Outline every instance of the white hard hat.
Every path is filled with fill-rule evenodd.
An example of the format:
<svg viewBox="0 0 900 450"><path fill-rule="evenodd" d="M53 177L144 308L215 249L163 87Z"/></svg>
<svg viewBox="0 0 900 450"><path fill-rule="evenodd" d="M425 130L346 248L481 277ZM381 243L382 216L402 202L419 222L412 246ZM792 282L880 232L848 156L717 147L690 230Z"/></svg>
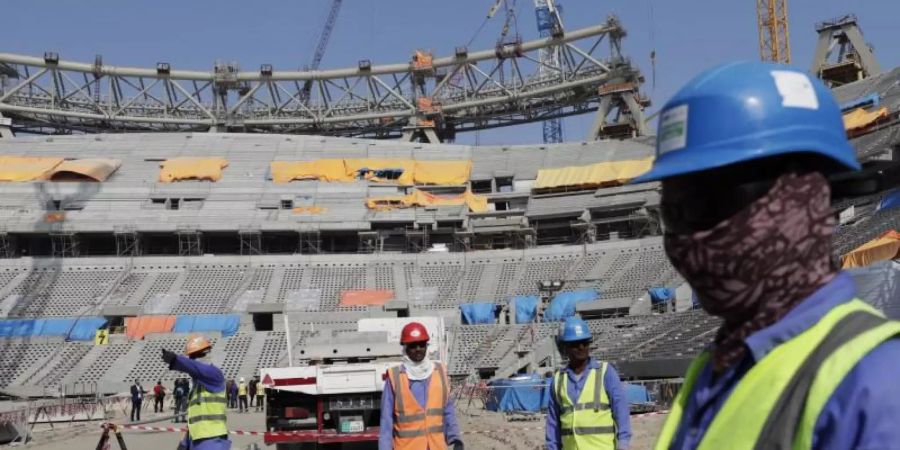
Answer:
<svg viewBox="0 0 900 450"><path fill-rule="evenodd" d="M244 382L245 380L242 376L240 379L240 382Z"/></svg>

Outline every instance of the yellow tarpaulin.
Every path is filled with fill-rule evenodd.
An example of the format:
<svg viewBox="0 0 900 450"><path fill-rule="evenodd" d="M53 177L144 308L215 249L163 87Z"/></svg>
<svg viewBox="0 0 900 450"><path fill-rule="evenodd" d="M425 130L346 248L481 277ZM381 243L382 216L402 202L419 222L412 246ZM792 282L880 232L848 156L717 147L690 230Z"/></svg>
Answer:
<svg viewBox="0 0 900 450"><path fill-rule="evenodd" d="M22 182L46 179L48 173L63 162L63 158L53 157L35 157L13 156L0 156L0 181L15 182Z"/></svg>
<svg viewBox="0 0 900 450"><path fill-rule="evenodd" d="M459 195L436 195L415 188L412 193L404 196L392 196L373 198L367 199L366 205L370 209L382 211L400 208L436 206L459 206L466 205L473 212L483 212L488 210L486 197L474 194L469 191Z"/></svg>
<svg viewBox="0 0 900 450"><path fill-rule="evenodd" d="M471 160L461 160L418 161L411 159L390 159L362 158L360 159L323 159L312 161L273 161L270 166L272 179L276 183L286 183L296 180L317 180L329 182L349 182L361 178L377 182L394 182L401 185L425 184L434 185L454 185L465 184L469 179L471 171ZM391 171L399 171L399 176L395 179L381 176L376 172Z"/></svg>
<svg viewBox="0 0 900 450"><path fill-rule="evenodd" d="M159 181L165 183L184 180L200 180L217 181L221 179L222 175L222 169L228 166L228 161L223 158L181 157L166 160L160 164L161 169Z"/></svg>
<svg viewBox="0 0 900 450"><path fill-rule="evenodd" d="M844 269L856 267L864 267L880 261L890 260L900 258L900 232L894 231L890 231L879 237L853 250L842 256L842 265Z"/></svg>
<svg viewBox="0 0 900 450"><path fill-rule="evenodd" d="M308 214L315 215L320 214L326 210L325 208L318 206L303 206L299 207L293 207L293 214Z"/></svg>
<svg viewBox="0 0 900 450"><path fill-rule="evenodd" d="M121 166L121 161L116 159L99 159L83 159L64 161L50 172L48 178L52 181L93 181L100 182L104 181Z"/></svg>
<svg viewBox="0 0 900 450"><path fill-rule="evenodd" d="M864 108L858 108L848 113L843 116L844 125L846 131L854 130L867 127L869 125L880 119L888 116L888 110L885 106L879 109L871 112L866 111Z"/></svg>
<svg viewBox="0 0 900 450"><path fill-rule="evenodd" d="M296 180L318 180L332 182L346 182L353 181L354 177L347 173L343 159L321 159L314 161L273 161L270 166L273 182L278 183L286 183Z"/></svg>
<svg viewBox="0 0 900 450"><path fill-rule="evenodd" d="M554 169L543 169L539 170L533 189L544 189L562 187L598 187L623 183L642 174L651 168L653 159L648 159L605 162L582 166L572 166Z"/></svg>

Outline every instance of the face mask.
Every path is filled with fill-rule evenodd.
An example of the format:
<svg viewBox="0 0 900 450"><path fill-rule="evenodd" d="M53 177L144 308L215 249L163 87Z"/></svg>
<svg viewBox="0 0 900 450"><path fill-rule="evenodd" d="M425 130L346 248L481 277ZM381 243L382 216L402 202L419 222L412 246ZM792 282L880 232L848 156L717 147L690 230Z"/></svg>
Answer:
<svg viewBox="0 0 900 450"><path fill-rule="evenodd" d="M434 365L427 356L420 362L415 362L407 356L403 355L403 365L406 370L407 376L412 380L422 380L430 377L434 369Z"/></svg>
<svg viewBox="0 0 900 450"><path fill-rule="evenodd" d="M803 176L791 173L780 176L769 192L711 229L687 234L667 234L664 239L666 251L673 265L694 289L704 310L725 320L716 337L713 359L716 367L722 369L738 361L744 354L743 340L752 333L775 322L832 277L835 272L831 262L830 241L835 222L830 206L830 190L826 179L818 171Z"/></svg>

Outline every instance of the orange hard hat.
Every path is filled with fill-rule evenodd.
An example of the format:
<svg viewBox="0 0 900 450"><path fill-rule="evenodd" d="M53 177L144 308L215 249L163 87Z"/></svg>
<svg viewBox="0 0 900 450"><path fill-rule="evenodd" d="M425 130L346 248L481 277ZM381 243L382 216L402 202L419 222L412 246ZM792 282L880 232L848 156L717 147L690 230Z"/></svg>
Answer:
<svg viewBox="0 0 900 450"><path fill-rule="evenodd" d="M186 355L191 355L198 352L211 348L211 344L209 340L204 336L199 334L194 334L189 337L187 341L185 352Z"/></svg>
<svg viewBox="0 0 900 450"><path fill-rule="evenodd" d="M402 329L400 342L403 344L418 342L426 342L430 340L427 330L424 325L418 322L410 322Z"/></svg>

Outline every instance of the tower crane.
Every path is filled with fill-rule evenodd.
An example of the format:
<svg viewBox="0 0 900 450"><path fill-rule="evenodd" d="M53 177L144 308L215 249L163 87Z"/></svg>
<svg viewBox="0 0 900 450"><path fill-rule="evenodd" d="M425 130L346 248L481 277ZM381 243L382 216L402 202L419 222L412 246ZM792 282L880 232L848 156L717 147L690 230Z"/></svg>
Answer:
<svg viewBox="0 0 900 450"><path fill-rule="evenodd" d="M559 10L552 0L534 0L535 11L539 35L543 37L556 36L560 34L563 28ZM540 51L540 61L539 76L544 77L558 76L560 60L558 48L549 47ZM562 120L558 118L543 121L543 143L560 143L563 139Z"/></svg>
<svg viewBox="0 0 900 450"><path fill-rule="evenodd" d="M757 15L759 31L759 47L761 60L787 64L791 64L791 55L789 39L789 30L787 13L787 0L756 0L757 6Z"/></svg>
<svg viewBox="0 0 900 450"><path fill-rule="evenodd" d="M342 4L343 0L333 0L323 28L318 40L310 63L305 70L318 70L320 64L322 60L336 22L337 16ZM302 89L301 98L304 102L309 99L312 86L312 80L307 80L304 84Z"/></svg>

